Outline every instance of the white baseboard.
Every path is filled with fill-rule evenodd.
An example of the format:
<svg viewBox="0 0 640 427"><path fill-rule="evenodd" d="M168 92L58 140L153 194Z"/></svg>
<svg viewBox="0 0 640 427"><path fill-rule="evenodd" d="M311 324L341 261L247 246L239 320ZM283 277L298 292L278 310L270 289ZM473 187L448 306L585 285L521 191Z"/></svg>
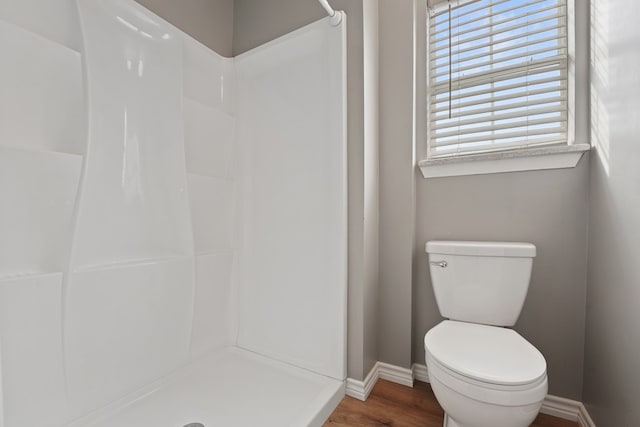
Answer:
<svg viewBox="0 0 640 427"><path fill-rule="evenodd" d="M413 364L411 369L404 368L381 362L377 362L367 376L364 381L355 380L348 378L346 388L347 395L363 401L367 399L370 393L378 379L383 379L406 386L413 387L413 379L425 382L429 382L428 371L426 365L420 364ZM547 395L542 405L540 412L549 415L568 420L575 421L582 427L596 427L596 426L582 402L550 395Z"/></svg>
<svg viewBox="0 0 640 427"><path fill-rule="evenodd" d="M580 403L580 411L578 415L578 424L582 427L596 427L595 423L588 412L585 406L581 401Z"/></svg>
<svg viewBox="0 0 640 427"><path fill-rule="evenodd" d="M544 401L540 412L549 415L568 420L575 421L582 427L596 427L586 408L582 402L551 395L548 395Z"/></svg>
<svg viewBox="0 0 640 427"><path fill-rule="evenodd" d="M542 413L556 417L577 422L581 403L573 400L549 395L544 400L541 410Z"/></svg>
<svg viewBox="0 0 640 427"><path fill-rule="evenodd" d="M413 388L413 370L381 362L377 362L363 381L347 378L346 385L346 395L365 402L378 379L382 379Z"/></svg>
<svg viewBox="0 0 640 427"><path fill-rule="evenodd" d="M426 365L414 363L412 366L413 376L415 380L418 380L423 382L430 383L430 382Z"/></svg>
<svg viewBox="0 0 640 427"><path fill-rule="evenodd" d="M363 381L347 378L346 383L346 395L357 399L363 401L367 399L370 393L379 378L378 361Z"/></svg>
<svg viewBox="0 0 640 427"><path fill-rule="evenodd" d="M387 380L392 382L410 387L413 387L413 380L414 378L412 369L404 368L381 362L377 363L379 373L378 377L381 379Z"/></svg>

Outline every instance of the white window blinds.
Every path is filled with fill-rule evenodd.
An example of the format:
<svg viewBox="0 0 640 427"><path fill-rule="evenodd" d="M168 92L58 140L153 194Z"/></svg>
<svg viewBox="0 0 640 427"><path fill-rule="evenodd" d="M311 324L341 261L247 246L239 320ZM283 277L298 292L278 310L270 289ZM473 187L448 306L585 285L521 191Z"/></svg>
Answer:
<svg viewBox="0 0 640 427"><path fill-rule="evenodd" d="M567 0L477 0L464 2L451 2L451 9L445 4L431 10L429 19L428 62L428 155L430 159L542 145L567 143L567 73L568 59L567 36Z"/></svg>

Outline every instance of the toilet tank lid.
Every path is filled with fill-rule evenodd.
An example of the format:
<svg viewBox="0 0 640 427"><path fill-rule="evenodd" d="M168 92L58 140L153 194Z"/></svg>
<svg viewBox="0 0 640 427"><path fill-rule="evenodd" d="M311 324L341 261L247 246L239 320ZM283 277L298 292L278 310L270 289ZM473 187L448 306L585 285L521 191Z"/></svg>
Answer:
<svg viewBox="0 0 640 427"><path fill-rule="evenodd" d="M536 257L536 246L530 243L518 242L500 242L478 241L452 241L440 240L438 241L431 241L427 242L425 248L426 252L431 254L454 255L481 256L521 257Z"/></svg>

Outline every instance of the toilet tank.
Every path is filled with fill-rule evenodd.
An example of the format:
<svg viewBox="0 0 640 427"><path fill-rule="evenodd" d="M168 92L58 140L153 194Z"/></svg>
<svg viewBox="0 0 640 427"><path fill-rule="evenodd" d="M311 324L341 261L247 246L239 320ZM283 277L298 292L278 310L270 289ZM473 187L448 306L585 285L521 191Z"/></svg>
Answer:
<svg viewBox="0 0 640 427"><path fill-rule="evenodd" d="M525 300L530 282L533 260L536 254L536 247L529 243L468 241L429 241L426 245L433 288L439 310L442 316L449 319L498 326L513 326L517 321Z"/></svg>

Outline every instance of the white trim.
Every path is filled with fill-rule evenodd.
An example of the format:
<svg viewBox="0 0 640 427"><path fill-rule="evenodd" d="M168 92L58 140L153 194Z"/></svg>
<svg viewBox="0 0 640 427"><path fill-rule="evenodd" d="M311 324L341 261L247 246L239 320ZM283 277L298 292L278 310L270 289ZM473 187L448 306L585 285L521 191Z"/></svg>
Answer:
<svg viewBox="0 0 640 427"><path fill-rule="evenodd" d="M552 416L572 421L578 421L578 415L580 411L580 402L569 399L548 395L544 401L540 412Z"/></svg>
<svg viewBox="0 0 640 427"><path fill-rule="evenodd" d="M427 366L422 364L414 363L412 366L413 376L415 380L421 381L426 383L430 383L429 377L428 375Z"/></svg>
<svg viewBox="0 0 640 427"><path fill-rule="evenodd" d="M413 378L414 378L412 369L403 368L398 366L393 365L382 362L377 363L379 374L379 378L410 387L413 387Z"/></svg>
<svg viewBox="0 0 640 427"><path fill-rule="evenodd" d="M374 386L376 384L379 377L379 373L378 366L379 362L377 362L363 381L347 378L346 383L346 395L357 399L365 402Z"/></svg>
<svg viewBox="0 0 640 427"><path fill-rule="evenodd" d="M363 381L347 378L346 383L346 395L357 399L363 401L367 399L373 388L379 379L387 380L392 382L410 387L413 387L413 381L414 375L413 370L381 362L376 363Z"/></svg>
<svg viewBox="0 0 640 427"><path fill-rule="evenodd" d="M582 402L551 395L548 395L544 401L540 411L541 413L568 420L577 422L582 427L596 427L586 408Z"/></svg>
<svg viewBox="0 0 640 427"><path fill-rule="evenodd" d="M427 365L414 363L411 369L404 368L381 362L377 362L366 377L364 381L355 380L350 378L346 379L346 395L365 402L378 379L382 379L406 386L413 387L413 379L425 382L429 382ZM547 395L542 405L540 412L544 414L553 416L559 418L577 422L580 427L596 427L586 408L582 402L551 395Z"/></svg>
<svg viewBox="0 0 640 427"><path fill-rule="evenodd" d="M588 412L584 404L580 402L580 411L578 415L578 424L582 427L596 427L595 423Z"/></svg>
<svg viewBox="0 0 640 427"><path fill-rule="evenodd" d="M445 158L419 161L419 166L425 178L486 174L521 171L569 168L575 167L585 151L589 151L590 147L588 144L569 145L544 147L461 156L453 158Z"/></svg>

